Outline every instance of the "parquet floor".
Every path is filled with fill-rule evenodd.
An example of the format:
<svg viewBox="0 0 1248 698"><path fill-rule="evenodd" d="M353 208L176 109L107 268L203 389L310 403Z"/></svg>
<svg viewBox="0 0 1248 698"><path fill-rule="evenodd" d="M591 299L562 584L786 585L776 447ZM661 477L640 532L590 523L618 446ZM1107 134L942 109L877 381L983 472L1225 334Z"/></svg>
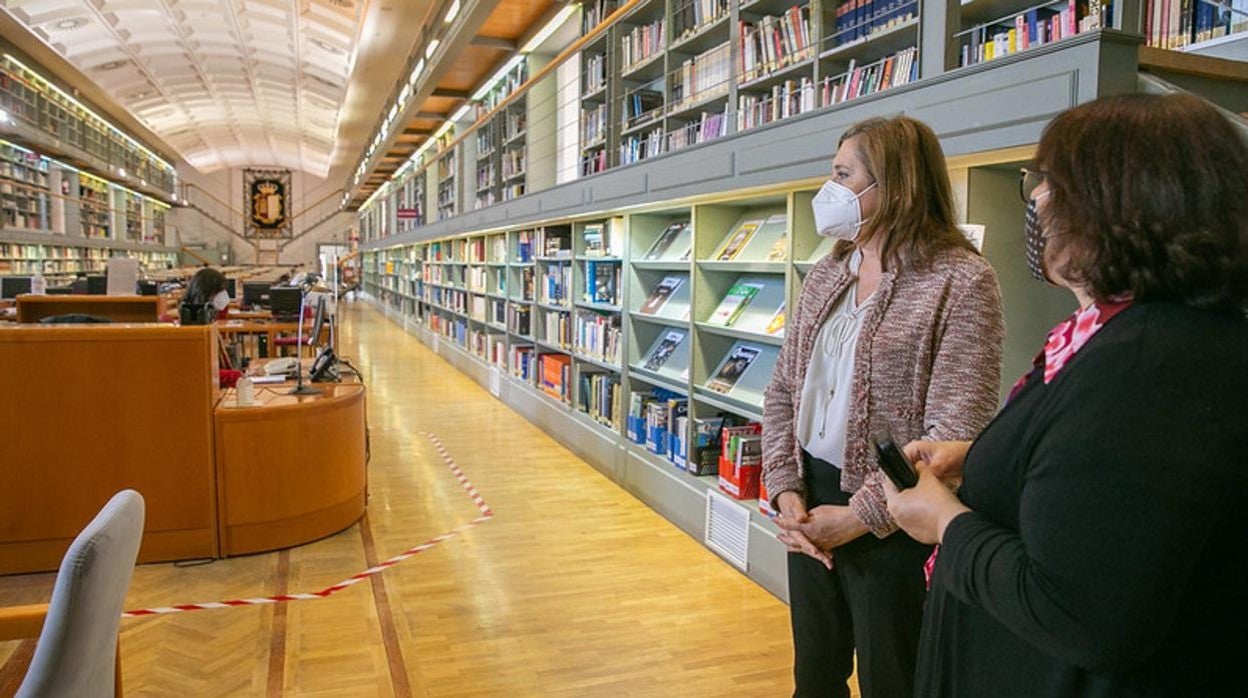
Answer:
<svg viewBox="0 0 1248 698"><path fill-rule="evenodd" d="M288 551L224 560L201 566L147 565L137 567L126 604L131 608L317 590L476 517L476 511L422 432L435 432L496 512L496 518L328 599L127 620L122 625L123 671L127 696L779 696L791 693L791 653L786 606L532 426L379 314L357 303L345 309L341 348L367 376L372 450L368 520L335 536ZM50 593L52 574L0 577L0 606L45 601ZM0 667L23 650L17 643L0 644Z"/></svg>

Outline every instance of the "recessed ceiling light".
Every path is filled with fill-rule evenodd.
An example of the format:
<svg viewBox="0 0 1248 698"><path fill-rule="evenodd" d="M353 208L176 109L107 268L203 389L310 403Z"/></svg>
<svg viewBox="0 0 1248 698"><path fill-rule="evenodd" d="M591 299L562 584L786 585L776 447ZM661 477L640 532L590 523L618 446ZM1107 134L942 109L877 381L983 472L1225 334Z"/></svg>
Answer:
<svg viewBox="0 0 1248 698"><path fill-rule="evenodd" d="M311 37L309 40L310 43L320 49L335 55L342 54L343 52L339 47L325 40L318 37Z"/></svg>
<svg viewBox="0 0 1248 698"><path fill-rule="evenodd" d="M75 17L58 21L54 25L56 29L65 30L72 30L84 26L88 23L88 19L81 17Z"/></svg>
<svg viewBox="0 0 1248 698"><path fill-rule="evenodd" d="M113 60L96 66L95 70L100 71L112 71L125 65L127 61L117 60Z"/></svg>
<svg viewBox="0 0 1248 698"><path fill-rule="evenodd" d="M154 96L154 93L151 91L140 91L130 96L129 99L134 100L142 100Z"/></svg>

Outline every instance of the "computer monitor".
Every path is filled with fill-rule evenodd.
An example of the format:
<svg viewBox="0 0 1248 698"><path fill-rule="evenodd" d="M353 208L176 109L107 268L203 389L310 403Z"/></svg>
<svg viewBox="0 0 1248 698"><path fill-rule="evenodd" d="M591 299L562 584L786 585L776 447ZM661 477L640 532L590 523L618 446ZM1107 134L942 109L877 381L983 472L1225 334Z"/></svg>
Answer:
<svg viewBox="0 0 1248 698"><path fill-rule="evenodd" d="M0 298L7 299L14 299L20 294L26 294L31 293L32 287L32 277L26 276L5 276L0 278Z"/></svg>
<svg viewBox="0 0 1248 698"><path fill-rule="evenodd" d="M274 317L299 318L302 290L297 288L273 286L268 289L271 311Z"/></svg>
<svg viewBox="0 0 1248 698"><path fill-rule="evenodd" d="M270 297L269 290L270 286L268 283L248 282L243 283L243 296L242 305L248 308L267 307L270 301Z"/></svg>
<svg viewBox="0 0 1248 698"><path fill-rule="evenodd" d="M226 280L226 290L231 300L236 299L237 289L237 283L236 279L227 277Z"/></svg>
<svg viewBox="0 0 1248 698"><path fill-rule="evenodd" d="M159 286L157 282L152 280L140 280L137 284L138 295L143 296L157 296L159 291Z"/></svg>
<svg viewBox="0 0 1248 698"><path fill-rule="evenodd" d="M89 295L106 295L107 291L107 275L88 275L86 278L86 293Z"/></svg>

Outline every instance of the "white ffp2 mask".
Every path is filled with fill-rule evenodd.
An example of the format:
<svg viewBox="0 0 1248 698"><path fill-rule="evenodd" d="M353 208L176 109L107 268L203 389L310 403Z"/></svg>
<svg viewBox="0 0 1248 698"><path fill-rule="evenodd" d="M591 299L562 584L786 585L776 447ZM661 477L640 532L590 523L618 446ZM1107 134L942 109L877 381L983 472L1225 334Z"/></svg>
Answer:
<svg viewBox="0 0 1248 698"><path fill-rule="evenodd" d="M815 221L816 232L820 235L852 241L856 238L862 226L866 222L861 216L860 197L876 185L875 181L861 192L857 194L847 187L829 179L812 200L812 209Z"/></svg>
<svg viewBox="0 0 1248 698"><path fill-rule="evenodd" d="M219 312L224 310L228 307L230 300L228 292L224 290L221 290L212 298L211 302L214 308Z"/></svg>

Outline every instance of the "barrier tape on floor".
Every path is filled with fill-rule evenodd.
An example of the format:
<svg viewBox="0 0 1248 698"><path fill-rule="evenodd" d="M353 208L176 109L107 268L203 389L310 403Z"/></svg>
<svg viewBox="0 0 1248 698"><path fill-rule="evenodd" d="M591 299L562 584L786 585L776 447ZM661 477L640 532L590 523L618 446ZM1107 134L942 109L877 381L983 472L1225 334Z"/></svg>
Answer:
<svg viewBox="0 0 1248 698"><path fill-rule="evenodd" d="M286 594L262 597L211 602L192 603L132 610L123 613L122 618L133 618L205 610L261 605L295 601L323 599L379 573L493 518L494 514L477 489L466 476L446 449L439 437L432 433L424 433L425 437L432 443L444 463L456 478L482 515L445 533L434 537L355 575L315 592Z"/></svg>

